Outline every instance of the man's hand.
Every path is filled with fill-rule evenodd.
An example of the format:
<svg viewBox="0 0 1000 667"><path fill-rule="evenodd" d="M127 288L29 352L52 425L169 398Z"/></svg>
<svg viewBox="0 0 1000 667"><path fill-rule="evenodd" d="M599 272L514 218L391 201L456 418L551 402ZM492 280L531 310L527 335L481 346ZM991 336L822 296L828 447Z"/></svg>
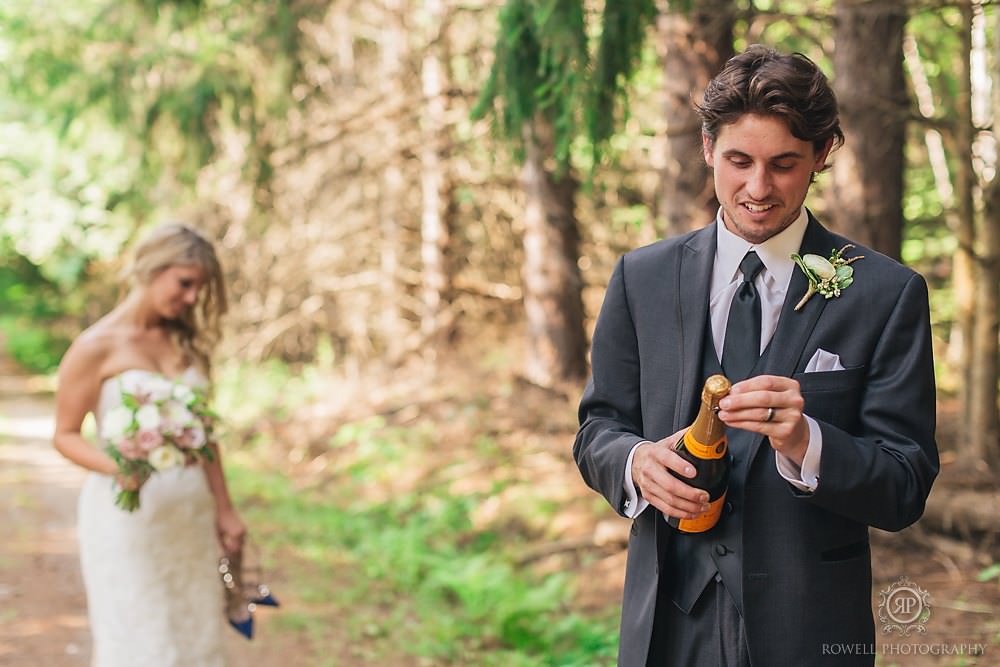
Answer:
<svg viewBox="0 0 1000 667"><path fill-rule="evenodd" d="M664 439L654 443L643 443L636 448L632 461L631 473L633 481L648 502L669 517L684 519L693 518L708 510L708 493L684 483L668 471L672 470L685 477L690 478L695 476L695 470L693 466L674 451L675 444L687 429L684 429Z"/></svg>
<svg viewBox="0 0 1000 667"><path fill-rule="evenodd" d="M763 434L768 437L772 448L801 467L809 442L809 427L803 415L804 402L798 382L790 378L779 376L761 375L734 384L728 396L721 400L719 416L727 426Z"/></svg>

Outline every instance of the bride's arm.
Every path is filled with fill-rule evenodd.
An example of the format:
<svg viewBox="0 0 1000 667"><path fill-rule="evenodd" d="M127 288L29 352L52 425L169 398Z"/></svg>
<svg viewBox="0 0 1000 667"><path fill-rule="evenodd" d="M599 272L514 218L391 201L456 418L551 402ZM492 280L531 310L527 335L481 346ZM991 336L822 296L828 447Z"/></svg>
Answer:
<svg viewBox="0 0 1000 667"><path fill-rule="evenodd" d="M104 352L96 341L90 340L85 334L71 345L60 364L56 397L55 431L53 441L55 448L69 460L89 470L110 475L117 473L117 465L106 453L82 436L81 427L86 414L96 408L100 387L100 368L103 361Z"/></svg>
<svg viewBox="0 0 1000 667"><path fill-rule="evenodd" d="M245 525L233 505L226 482L222 464L220 448L217 443L211 443L210 447L213 454L213 461L207 461L203 464L210 489L215 500L216 512L216 527L220 544L225 552L237 552L242 546L246 531Z"/></svg>

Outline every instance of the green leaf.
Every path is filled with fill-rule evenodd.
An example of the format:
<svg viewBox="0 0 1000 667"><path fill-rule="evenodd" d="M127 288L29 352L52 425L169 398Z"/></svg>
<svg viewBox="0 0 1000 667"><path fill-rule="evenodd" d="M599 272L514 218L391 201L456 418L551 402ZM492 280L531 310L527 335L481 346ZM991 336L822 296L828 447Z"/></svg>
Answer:
<svg viewBox="0 0 1000 667"><path fill-rule="evenodd" d="M628 2L606 2L602 19L602 29L592 79L590 95L591 101L587 105L586 120L589 136L596 150L614 134L616 122L615 113L616 102L620 99L627 104L627 83L638 67L648 27L655 19L657 12L656 3L651 0L640 0Z"/></svg>
<svg viewBox="0 0 1000 667"><path fill-rule="evenodd" d="M806 265L800 255L792 253L791 258L805 275L811 285L815 285L820 282L817 276Z"/></svg>
<svg viewBox="0 0 1000 667"><path fill-rule="evenodd" d="M1000 563L995 563L981 571L977 576L977 581L982 582L986 582L1000 577Z"/></svg>

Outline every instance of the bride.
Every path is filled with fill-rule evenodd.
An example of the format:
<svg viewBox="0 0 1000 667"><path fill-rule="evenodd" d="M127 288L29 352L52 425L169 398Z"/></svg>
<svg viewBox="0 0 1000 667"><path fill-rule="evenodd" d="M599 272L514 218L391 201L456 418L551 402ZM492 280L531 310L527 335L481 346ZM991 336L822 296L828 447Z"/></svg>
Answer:
<svg viewBox="0 0 1000 667"><path fill-rule="evenodd" d="M203 389L210 379L210 354L219 334L219 320L226 309L225 287L220 265L211 243L195 230L182 224L170 224L157 228L137 246L129 273L130 289L122 302L75 340L61 362L58 378L55 447L67 458L90 471L80 493L78 523L82 568L93 640L92 667L223 667L223 590L217 569L219 544L226 552L240 549L247 529L230 501L217 445L213 444L214 461L162 470L146 477L120 475L113 459L80 434L85 414L93 412L100 428L102 416L121 403L121 386L164 379ZM119 489L140 490L140 507L132 513L118 508L114 499Z"/></svg>

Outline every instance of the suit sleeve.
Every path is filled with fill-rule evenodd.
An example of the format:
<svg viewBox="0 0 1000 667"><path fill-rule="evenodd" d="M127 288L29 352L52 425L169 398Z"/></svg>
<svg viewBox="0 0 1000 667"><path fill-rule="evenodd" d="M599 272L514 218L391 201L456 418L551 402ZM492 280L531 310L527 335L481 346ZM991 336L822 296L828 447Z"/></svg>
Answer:
<svg viewBox="0 0 1000 667"><path fill-rule="evenodd" d="M611 277L593 335L591 355L592 375L583 394L579 408L580 426L573 449L574 457L584 480L589 486L604 496L615 511L625 517L626 501L623 483L627 458L634 446L645 439L641 436L640 367L637 337L627 297L624 258L617 263Z"/></svg>
<svg viewBox="0 0 1000 667"><path fill-rule="evenodd" d="M889 531L900 530L915 522L922 514L940 463L934 438L936 404L927 287L921 276L914 274L904 285L872 353L860 403L860 438L820 420L823 442L818 488L807 500L856 521ZM865 313L858 313L857 326L865 327Z"/></svg>

